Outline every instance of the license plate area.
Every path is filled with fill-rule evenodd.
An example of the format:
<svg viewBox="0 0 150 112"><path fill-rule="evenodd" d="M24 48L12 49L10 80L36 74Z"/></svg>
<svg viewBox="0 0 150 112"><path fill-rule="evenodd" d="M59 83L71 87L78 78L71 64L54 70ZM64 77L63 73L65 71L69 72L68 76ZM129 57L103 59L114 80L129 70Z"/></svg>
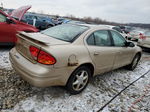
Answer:
<svg viewBox="0 0 150 112"><path fill-rule="evenodd" d="M30 42L22 38L18 38L16 46L16 49L20 54L31 62L34 63L36 63L35 59L34 61L30 53L29 48L31 44Z"/></svg>

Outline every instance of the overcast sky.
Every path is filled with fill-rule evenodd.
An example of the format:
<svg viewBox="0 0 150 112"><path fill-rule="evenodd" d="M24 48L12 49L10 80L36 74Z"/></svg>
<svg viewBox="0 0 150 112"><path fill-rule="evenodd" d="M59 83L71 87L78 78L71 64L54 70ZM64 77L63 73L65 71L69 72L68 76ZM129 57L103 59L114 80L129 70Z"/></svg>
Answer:
<svg viewBox="0 0 150 112"><path fill-rule="evenodd" d="M150 0L1 0L0 2L3 2L4 7L7 8L17 8L24 5L32 5L32 8L28 11L43 12L49 14L58 14L63 16L66 15L71 14L78 17L89 17L87 16L94 17L98 17L105 20L110 21L116 22L131 23L150 23Z"/></svg>

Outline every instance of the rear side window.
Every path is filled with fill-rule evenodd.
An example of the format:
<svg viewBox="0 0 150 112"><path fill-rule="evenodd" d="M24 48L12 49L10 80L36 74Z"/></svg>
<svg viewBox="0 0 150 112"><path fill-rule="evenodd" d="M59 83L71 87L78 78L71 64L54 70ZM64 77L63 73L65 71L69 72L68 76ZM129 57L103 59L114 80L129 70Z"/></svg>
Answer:
<svg viewBox="0 0 150 112"><path fill-rule="evenodd" d="M95 45L95 41L94 34L92 34L88 37L87 42L87 44L90 45Z"/></svg>
<svg viewBox="0 0 150 112"><path fill-rule="evenodd" d="M113 31L110 31L112 36L113 40L115 46L121 47L125 46L125 43L126 41L122 35L117 32Z"/></svg>
<svg viewBox="0 0 150 112"><path fill-rule="evenodd" d="M98 30L100 31L97 31L90 35L87 40L87 44L89 45L102 46L111 46L111 40L109 36L108 31Z"/></svg>
<svg viewBox="0 0 150 112"><path fill-rule="evenodd" d="M0 22L6 22L6 16L5 16L1 14L0 15Z"/></svg>

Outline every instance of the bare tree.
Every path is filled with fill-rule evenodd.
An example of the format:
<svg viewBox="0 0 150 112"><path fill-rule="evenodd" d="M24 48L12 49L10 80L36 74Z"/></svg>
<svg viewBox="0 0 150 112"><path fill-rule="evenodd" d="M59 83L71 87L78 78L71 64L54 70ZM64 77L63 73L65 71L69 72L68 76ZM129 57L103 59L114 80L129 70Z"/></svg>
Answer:
<svg viewBox="0 0 150 112"><path fill-rule="evenodd" d="M0 10L1 10L5 9L3 7L3 3L1 1Z"/></svg>

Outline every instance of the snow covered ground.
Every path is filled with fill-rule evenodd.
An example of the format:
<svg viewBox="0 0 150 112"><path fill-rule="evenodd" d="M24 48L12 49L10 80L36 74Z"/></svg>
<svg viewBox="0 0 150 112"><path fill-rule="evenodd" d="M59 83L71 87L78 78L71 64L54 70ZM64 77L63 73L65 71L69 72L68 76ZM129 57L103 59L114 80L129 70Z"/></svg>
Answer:
<svg viewBox="0 0 150 112"><path fill-rule="evenodd" d="M0 68L3 69L3 68L7 69L11 69L11 67L9 59L9 50L12 48L10 47L8 48L0 48Z"/></svg>
<svg viewBox="0 0 150 112"><path fill-rule="evenodd" d="M106 103L118 93L133 81L140 77L143 74L147 72L150 68L150 53L144 53L141 61L137 67L134 71L129 71L123 68L118 69L95 77L91 81L85 90L81 94L75 95L71 95L65 90L61 87L56 87L40 88L34 87L30 85L26 82L21 79L12 69L8 57L8 53L9 49L0 50L0 78L3 79L0 83L0 108L2 112L96 112ZM121 94L117 97L108 105L101 111L106 112L126 112L130 110L133 112L149 112L150 108L150 94L150 88L148 88L150 84L150 71L146 76L142 78L132 85ZM135 103L135 102L141 98L140 102ZM133 109L135 107L138 109ZM144 92L147 91L147 94ZM146 95L143 97L141 96Z"/></svg>

